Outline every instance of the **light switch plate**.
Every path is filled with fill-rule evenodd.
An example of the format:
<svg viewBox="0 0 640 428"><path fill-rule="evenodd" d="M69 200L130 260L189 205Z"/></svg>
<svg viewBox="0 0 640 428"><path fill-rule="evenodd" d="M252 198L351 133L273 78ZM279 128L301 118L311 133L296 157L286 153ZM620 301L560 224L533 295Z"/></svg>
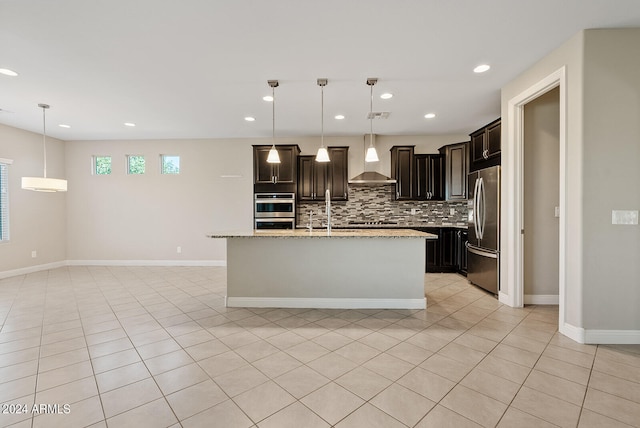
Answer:
<svg viewBox="0 0 640 428"><path fill-rule="evenodd" d="M612 210L612 224L637 225L638 225L638 210Z"/></svg>

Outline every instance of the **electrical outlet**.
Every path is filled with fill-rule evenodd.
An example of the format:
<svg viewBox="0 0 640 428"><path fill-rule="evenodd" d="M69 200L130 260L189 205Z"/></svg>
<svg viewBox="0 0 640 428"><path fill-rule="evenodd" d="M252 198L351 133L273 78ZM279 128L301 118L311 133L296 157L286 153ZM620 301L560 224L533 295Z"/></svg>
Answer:
<svg viewBox="0 0 640 428"><path fill-rule="evenodd" d="M452 215L452 216L456 214L456 212L455 208L450 208L450 215Z"/></svg>
<svg viewBox="0 0 640 428"><path fill-rule="evenodd" d="M31 253L31 257L33 258L37 258L37 251L35 250L34 249Z"/></svg>
<svg viewBox="0 0 640 428"><path fill-rule="evenodd" d="M181 246L178 246L177 248L177 252L179 255L182 251L182 250Z"/></svg>
<svg viewBox="0 0 640 428"><path fill-rule="evenodd" d="M638 225L638 210L612 210L612 224Z"/></svg>
<svg viewBox="0 0 640 428"><path fill-rule="evenodd" d="M560 216L560 211L559 206L556 206L554 209L554 216L557 218L561 217Z"/></svg>
<svg viewBox="0 0 640 428"><path fill-rule="evenodd" d="M412 208L411 211L411 215L416 215L417 210L416 208Z"/></svg>
<svg viewBox="0 0 640 428"><path fill-rule="evenodd" d="M317 215L322 215L322 209L320 208L318 208L317 213Z"/></svg>

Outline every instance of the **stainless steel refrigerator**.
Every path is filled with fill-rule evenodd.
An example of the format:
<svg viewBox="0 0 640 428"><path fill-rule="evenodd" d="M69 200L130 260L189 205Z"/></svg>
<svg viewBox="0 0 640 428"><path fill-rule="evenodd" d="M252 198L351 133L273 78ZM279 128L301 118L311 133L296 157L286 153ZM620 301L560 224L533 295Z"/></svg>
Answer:
<svg viewBox="0 0 640 428"><path fill-rule="evenodd" d="M498 294L499 286L500 224L499 220L500 206L500 166L495 166L470 173L468 177L468 189L469 197L468 201L469 239L467 248L468 262L467 278L472 283L494 294Z"/></svg>

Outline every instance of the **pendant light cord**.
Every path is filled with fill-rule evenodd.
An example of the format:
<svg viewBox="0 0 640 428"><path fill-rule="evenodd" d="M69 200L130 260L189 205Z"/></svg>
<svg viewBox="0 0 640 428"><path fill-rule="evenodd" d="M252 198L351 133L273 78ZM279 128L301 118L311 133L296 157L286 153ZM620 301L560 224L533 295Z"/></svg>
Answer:
<svg viewBox="0 0 640 428"><path fill-rule="evenodd" d="M371 92L370 101L370 147L373 147L373 85L374 84L370 85L370 94Z"/></svg>
<svg viewBox="0 0 640 428"><path fill-rule="evenodd" d="M47 163L46 142L46 118L45 111L48 106L40 105L42 107L43 117L43 144L44 164L43 177L47 179Z"/></svg>
<svg viewBox="0 0 640 428"><path fill-rule="evenodd" d="M272 144L275 148L275 86L272 86L272 137Z"/></svg>
<svg viewBox="0 0 640 428"><path fill-rule="evenodd" d="M324 134L324 113L323 115L324 109L324 85L321 85L321 147L324 147L324 138L323 140Z"/></svg>

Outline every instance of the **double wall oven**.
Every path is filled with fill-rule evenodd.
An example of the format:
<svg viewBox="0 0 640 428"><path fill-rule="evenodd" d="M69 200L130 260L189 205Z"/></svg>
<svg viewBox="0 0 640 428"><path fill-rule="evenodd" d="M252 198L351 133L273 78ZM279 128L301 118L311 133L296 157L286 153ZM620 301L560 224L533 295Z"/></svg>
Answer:
<svg viewBox="0 0 640 428"><path fill-rule="evenodd" d="M295 204L295 193L254 193L254 229L295 229Z"/></svg>

